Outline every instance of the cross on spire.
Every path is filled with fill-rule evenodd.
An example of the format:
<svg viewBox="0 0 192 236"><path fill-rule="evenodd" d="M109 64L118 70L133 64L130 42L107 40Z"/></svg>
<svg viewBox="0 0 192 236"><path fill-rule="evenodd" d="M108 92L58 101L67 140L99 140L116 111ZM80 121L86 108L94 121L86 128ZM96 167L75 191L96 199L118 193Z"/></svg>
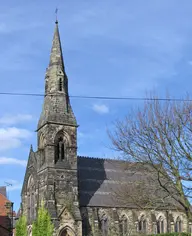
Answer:
<svg viewBox="0 0 192 236"><path fill-rule="evenodd" d="M56 19L55 23L58 24L58 8L56 8L55 11Z"/></svg>

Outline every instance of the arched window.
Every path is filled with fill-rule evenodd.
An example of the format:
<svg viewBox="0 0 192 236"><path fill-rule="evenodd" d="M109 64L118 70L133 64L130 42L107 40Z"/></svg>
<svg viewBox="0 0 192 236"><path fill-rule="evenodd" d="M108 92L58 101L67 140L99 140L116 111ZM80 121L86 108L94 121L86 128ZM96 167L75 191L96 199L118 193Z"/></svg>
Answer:
<svg viewBox="0 0 192 236"><path fill-rule="evenodd" d="M189 233L192 233L192 222L189 222Z"/></svg>
<svg viewBox="0 0 192 236"><path fill-rule="evenodd" d="M121 218L120 225L120 232L122 236L123 236L127 235L128 231L128 224L127 217L125 215Z"/></svg>
<svg viewBox="0 0 192 236"><path fill-rule="evenodd" d="M68 236L75 235L73 230L71 228L67 227L63 229L59 235L62 236Z"/></svg>
<svg viewBox="0 0 192 236"><path fill-rule="evenodd" d="M180 217L177 217L175 224L175 232L182 232L182 228L181 230L182 226L182 223Z"/></svg>
<svg viewBox="0 0 192 236"><path fill-rule="evenodd" d="M164 233L164 220L162 216L160 216L157 222L157 233Z"/></svg>
<svg viewBox="0 0 192 236"><path fill-rule="evenodd" d="M59 78L59 91L63 91L63 79L61 78Z"/></svg>
<svg viewBox="0 0 192 236"><path fill-rule="evenodd" d="M68 157L70 144L70 138L67 132L65 132L62 130L61 130L56 134L54 142L55 150L55 163L63 161L68 161Z"/></svg>
<svg viewBox="0 0 192 236"><path fill-rule="evenodd" d="M34 180L32 176L30 176L28 182L27 192L28 192L27 198L27 202L28 208L27 206L28 211L27 216L28 214L28 222L31 223L32 223L32 222L35 218L35 187Z"/></svg>
<svg viewBox="0 0 192 236"><path fill-rule="evenodd" d="M147 229L147 227L146 220L144 215L142 215L139 222L139 231L143 233L146 233Z"/></svg>
<svg viewBox="0 0 192 236"><path fill-rule="evenodd" d="M55 156L56 154L55 159L55 164L57 161L61 161L65 159L64 143L63 137L61 136L57 139L56 144L56 151Z"/></svg>
<svg viewBox="0 0 192 236"><path fill-rule="evenodd" d="M101 226L101 230L102 236L107 236L108 234L108 220L106 216L107 215L103 215L102 219L101 217L101 223L100 221L101 225L99 226Z"/></svg>
<svg viewBox="0 0 192 236"><path fill-rule="evenodd" d="M43 134L41 132L39 139L39 149L44 149L45 145L45 139Z"/></svg>

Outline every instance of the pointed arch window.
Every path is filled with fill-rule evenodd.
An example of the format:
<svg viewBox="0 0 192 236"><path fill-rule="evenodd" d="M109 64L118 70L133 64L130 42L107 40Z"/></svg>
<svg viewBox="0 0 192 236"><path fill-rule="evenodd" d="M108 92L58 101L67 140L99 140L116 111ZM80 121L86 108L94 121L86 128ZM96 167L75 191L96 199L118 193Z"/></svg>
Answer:
<svg viewBox="0 0 192 236"><path fill-rule="evenodd" d="M180 217L177 217L175 224L175 232L182 232L182 223Z"/></svg>
<svg viewBox="0 0 192 236"><path fill-rule="evenodd" d="M28 222L30 223L34 220L36 215L35 208L35 187L34 180L32 176L30 176L28 181L27 190L28 194L27 198L27 202L28 208L27 206L28 212L27 211L28 218Z"/></svg>
<svg viewBox="0 0 192 236"><path fill-rule="evenodd" d="M65 158L64 143L63 137L61 136L60 136L57 141L56 146L56 153L55 162L64 160Z"/></svg>
<svg viewBox="0 0 192 236"><path fill-rule="evenodd" d="M164 233L164 220L162 216L160 216L157 222L157 233Z"/></svg>
<svg viewBox="0 0 192 236"><path fill-rule="evenodd" d="M143 233L146 233L147 229L146 219L144 215L142 215L139 222L139 231Z"/></svg>
<svg viewBox="0 0 192 236"><path fill-rule="evenodd" d="M192 233L192 222L189 222L189 233Z"/></svg>
<svg viewBox="0 0 192 236"><path fill-rule="evenodd" d="M39 149L44 149L45 145L45 139L43 134L41 133L39 137Z"/></svg>
<svg viewBox="0 0 192 236"><path fill-rule="evenodd" d="M101 219L101 223L100 221L101 225L100 224L101 227L101 232L102 236L107 236L108 234L108 220L106 215L104 215Z"/></svg>
<svg viewBox="0 0 192 236"><path fill-rule="evenodd" d="M63 79L61 78L59 78L59 91L63 91Z"/></svg>
<svg viewBox="0 0 192 236"><path fill-rule="evenodd" d="M128 232L128 221L126 216L125 215L121 218L120 225L120 232L122 236L126 236Z"/></svg>

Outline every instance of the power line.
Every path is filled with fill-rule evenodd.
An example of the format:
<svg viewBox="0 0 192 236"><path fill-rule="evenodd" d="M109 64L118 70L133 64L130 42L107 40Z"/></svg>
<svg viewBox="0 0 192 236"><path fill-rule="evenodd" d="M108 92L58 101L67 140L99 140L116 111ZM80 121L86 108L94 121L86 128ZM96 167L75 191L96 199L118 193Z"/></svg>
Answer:
<svg viewBox="0 0 192 236"><path fill-rule="evenodd" d="M192 102L192 99L173 98L151 98L133 97L121 97L103 96L92 96L74 95L69 95L70 98L88 99L92 99L109 100L132 100L149 101L168 101L185 102ZM17 96L30 96L43 97L45 96L45 94L31 93L22 93L4 92L0 92L0 95ZM52 96L56 94L48 94L50 95L46 95L46 96Z"/></svg>

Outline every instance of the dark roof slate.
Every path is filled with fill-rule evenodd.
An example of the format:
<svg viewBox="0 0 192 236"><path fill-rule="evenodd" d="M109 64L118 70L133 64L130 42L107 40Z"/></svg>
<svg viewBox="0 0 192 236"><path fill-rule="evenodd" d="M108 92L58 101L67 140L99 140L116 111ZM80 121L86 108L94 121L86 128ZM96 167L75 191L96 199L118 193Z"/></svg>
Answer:
<svg viewBox="0 0 192 236"><path fill-rule="evenodd" d="M79 190L80 206L92 206L115 207L121 207L122 203L118 202L114 193L118 192L120 187L122 188L123 184L127 185L127 182L132 183L138 181L142 181L145 174L143 168L144 170L143 164L142 166L137 163L130 163L123 161L109 159L91 158L78 156L78 180ZM132 203L126 203L126 207L134 207Z"/></svg>
<svg viewBox="0 0 192 236"><path fill-rule="evenodd" d="M151 196L153 191L154 196L159 196L159 200L164 198L168 199L165 193L162 189L158 188L157 178L149 165L144 165L140 163L132 163L124 161L111 159L106 159L94 158L78 156L77 162L78 172L78 182L79 200L80 206L103 207L117 207L138 208L137 202L130 197L130 193L135 192L135 197L139 196L140 188L143 188L145 192L150 193ZM159 205L157 206L161 208L165 208L168 206L162 206L161 200L160 202L156 201ZM172 201L167 200L167 204L170 204L174 208ZM124 196L120 197L122 190L122 194L126 193L126 199ZM139 188L137 186L139 182ZM129 201L126 200L129 198Z"/></svg>

